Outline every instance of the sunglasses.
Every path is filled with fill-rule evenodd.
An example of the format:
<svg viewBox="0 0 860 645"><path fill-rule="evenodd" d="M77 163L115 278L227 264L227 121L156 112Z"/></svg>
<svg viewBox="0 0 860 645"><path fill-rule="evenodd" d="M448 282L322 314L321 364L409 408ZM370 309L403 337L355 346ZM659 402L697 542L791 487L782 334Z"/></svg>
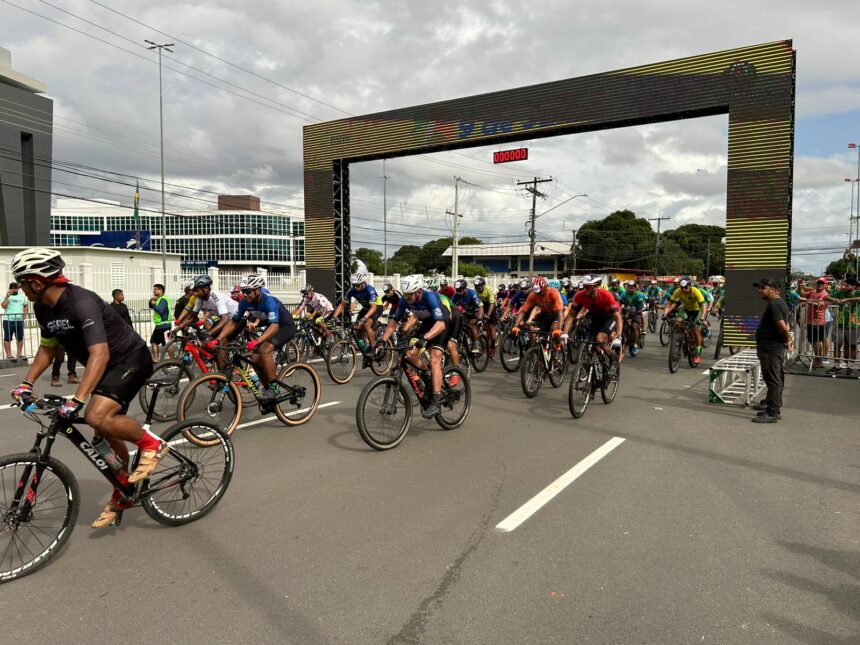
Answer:
<svg viewBox="0 0 860 645"><path fill-rule="evenodd" d="M241 292L246 295L248 295L254 293L255 289L242 289Z"/></svg>

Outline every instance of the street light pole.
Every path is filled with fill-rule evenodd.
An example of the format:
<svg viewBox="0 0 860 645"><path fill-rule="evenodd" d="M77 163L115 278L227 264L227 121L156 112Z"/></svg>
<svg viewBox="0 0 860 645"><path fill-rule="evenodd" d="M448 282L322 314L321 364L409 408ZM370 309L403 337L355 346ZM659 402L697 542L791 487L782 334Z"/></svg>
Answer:
<svg viewBox="0 0 860 645"><path fill-rule="evenodd" d="M159 108L160 130L160 154L161 176L161 218L162 240L162 263L163 275L162 280L166 280L166 226L165 203L165 187L164 154L163 117L163 98L162 75L162 50L165 49L173 54L173 50L169 48L175 45L173 43L163 44L157 44L149 40L144 41L150 45L148 50L158 50L159 78Z"/></svg>
<svg viewBox="0 0 860 645"><path fill-rule="evenodd" d="M384 231L384 251L383 255L384 267L384 275L388 277L387 236L387 185L386 160L383 158L383 209Z"/></svg>

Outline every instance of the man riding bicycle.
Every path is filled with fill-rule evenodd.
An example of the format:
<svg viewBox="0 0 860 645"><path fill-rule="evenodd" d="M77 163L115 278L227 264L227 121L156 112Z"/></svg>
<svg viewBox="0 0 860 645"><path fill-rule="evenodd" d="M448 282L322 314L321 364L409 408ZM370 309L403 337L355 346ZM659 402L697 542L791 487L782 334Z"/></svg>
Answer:
<svg viewBox="0 0 860 645"><path fill-rule="evenodd" d="M686 318L693 327L696 345L696 350L692 360L695 367L700 364L702 348L702 322L706 313L707 305L705 297L697 288L693 287L690 278L685 276L679 280L678 287L673 293L664 310L664 319L681 306ZM675 320L676 331L681 329L681 320Z"/></svg>
<svg viewBox="0 0 860 645"><path fill-rule="evenodd" d="M535 317L535 322L543 333L551 333L556 347L560 347L561 328L563 320L564 309L560 293L555 289L549 287L546 278L542 276L538 276L533 279L531 290L524 303L520 308L511 333L517 336L520 332L520 328L526 313L535 308L539 308L539 312Z"/></svg>
<svg viewBox="0 0 860 645"><path fill-rule="evenodd" d="M247 318L252 316L260 320L258 327L263 329L261 335L246 344L246 349L252 352L249 360L254 366L261 383L260 403L264 406L275 402L278 395L268 384L276 379L275 353L295 336L296 329L291 315L281 301L267 292L263 292L264 280L260 274L248 274L241 279L240 286L244 297L239 304L237 311L221 331L210 341L209 346L213 349L218 343L230 341L241 329L241 325Z"/></svg>
<svg viewBox="0 0 860 645"><path fill-rule="evenodd" d="M318 327L325 338L330 338L331 334L325 323L326 318L330 318L334 308L331 302L322 294L315 292L313 285L307 284L301 291L303 298L300 304L293 313L294 316L299 317L303 314L309 319L314 321L314 324Z"/></svg>
<svg viewBox="0 0 860 645"><path fill-rule="evenodd" d="M459 279L454 282L455 295L451 298L452 303L461 309L465 322L468 326L468 331L473 343L471 350L471 354L480 354L480 348L478 344L479 338L479 334L477 325L478 321L483 319L484 309L482 302L475 290L468 288L467 280Z"/></svg>
<svg viewBox="0 0 860 645"><path fill-rule="evenodd" d="M623 324L620 306L610 291L599 288L602 280L598 277L586 276L583 280L583 290L577 292L571 304L571 310L576 313L576 320L584 317L586 313L590 314L591 324L589 331L599 345L600 349L610 359L610 372L615 371L620 357L611 349L610 344L618 339L623 329ZM573 320L569 320L568 325L572 324ZM569 333L569 326L565 331Z"/></svg>
<svg viewBox="0 0 860 645"><path fill-rule="evenodd" d="M58 409L59 416L73 420L84 408L84 421L108 442L124 466L116 475L121 482L135 483L147 479L154 471L169 448L166 443L126 414L130 403L154 370L152 356L143 339L106 303L94 292L72 284L63 274L65 263L58 251L44 248L32 248L18 253L13 259L10 267L14 277L34 306L35 315L41 330L40 346L25 379L11 394L17 400L33 399L33 383L52 365L57 345L62 344L68 354L87 367L74 396ZM92 528L106 527L114 522L118 512L130 506L117 489ZM140 461L134 472L128 474L129 454L125 442L134 443L140 451Z"/></svg>
<svg viewBox="0 0 860 645"><path fill-rule="evenodd" d="M374 287L366 283L366 276L364 272L360 271L350 276L351 287L330 317L337 318L353 298L361 305L355 324L356 329L363 331L369 346L373 346L376 341L375 333L373 327L378 320L382 313L382 300L378 295Z"/></svg>
<svg viewBox="0 0 860 645"><path fill-rule="evenodd" d="M450 313L443 305L436 293L425 289L424 279L421 275L413 274L401 279L401 288L403 295L397 310L389 321L378 348L389 340L397 325L406 315L407 310L412 311L421 324L414 347L406 353L406 357L412 364L420 368L424 368L421 358L421 350L429 346L429 353L432 387L432 398L428 406L422 410L422 416L429 419L434 417L441 412L442 370L441 366L443 350L447 342Z"/></svg>
<svg viewBox="0 0 860 645"><path fill-rule="evenodd" d="M640 351L639 346L640 334L644 324L643 314L646 304L646 295L642 292L636 290L636 283L628 280L625 294L622 298L621 304L623 308L625 319L630 324L631 352L631 357L636 357Z"/></svg>
<svg viewBox="0 0 860 645"><path fill-rule="evenodd" d="M212 290L212 278L206 274L196 277L192 284L192 292L193 296L186 305L185 309L176 321L174 331L185 330L195 321L199 312L204 312L210 324L209 333L213 336L217 335L227 324L230 319L238 311L239 303L220 292Z"/></svg>
<svg viewBox="0 0 860 645"><path fill-rule="evenodd" d="M481 276L477 276L473 283L477 294L482 304L488 333L489 345L488 354L490 359L495 358L496 346L496 326L498 322L497 301L495 295L486 283L485 279Z"/></svg>

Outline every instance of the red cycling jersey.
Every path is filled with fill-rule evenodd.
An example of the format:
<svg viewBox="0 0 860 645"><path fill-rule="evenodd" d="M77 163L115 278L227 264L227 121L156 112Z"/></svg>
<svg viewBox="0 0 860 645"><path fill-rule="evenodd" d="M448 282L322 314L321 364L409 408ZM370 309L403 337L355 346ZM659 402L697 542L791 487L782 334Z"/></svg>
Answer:
<svg viewBox="0 0 860 645"><path fill-rule="evenodd" d="M559 292L556 288L548 287L543 295L532 292L529 293L527 299L520 309L521 313L529 311L534 306L539 307L542 314L551 313L559 313L563 308L563 303Z"/></svg>
<svg viewBox="0 0 860 645"><path fill-rule="evenodd" d="M573 300L573 307L576 312L584 308L595 314L603 316L608 316L620 311L618 304L614 296L607 290L598 288L593 290L594 296L590 297L585 290L576 293Z"/></svg>

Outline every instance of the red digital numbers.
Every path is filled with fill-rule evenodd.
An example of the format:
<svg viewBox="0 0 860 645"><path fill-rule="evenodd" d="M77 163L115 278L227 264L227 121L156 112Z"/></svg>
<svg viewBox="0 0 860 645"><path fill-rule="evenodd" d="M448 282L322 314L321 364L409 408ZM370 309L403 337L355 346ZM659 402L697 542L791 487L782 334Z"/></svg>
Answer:
<svg viewBox="0 0 860 645"><path fill-rule="evenodd" d="M528 148L514 149L516 150L498 151L493 153L493 162L494 164L525 160L528 160Z"/></svg>

